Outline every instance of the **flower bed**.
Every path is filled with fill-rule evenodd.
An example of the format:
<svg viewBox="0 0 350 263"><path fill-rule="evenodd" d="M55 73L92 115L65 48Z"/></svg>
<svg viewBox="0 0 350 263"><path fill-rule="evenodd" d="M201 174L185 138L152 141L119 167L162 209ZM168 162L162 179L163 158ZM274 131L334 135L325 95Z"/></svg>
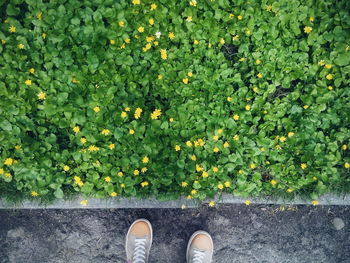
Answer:
<svg viewBox="0 0 350 263"><path fill-rule="evenodd" d="M278 1L208 0L204 1L88 0L53 1L49 3L33 0L10 0L0 4L1 23L0 136L0 197L13 200L34 198L44 200L68 197L78 193L95 197L142 197L155 196L162 200L174 199L180 196L202 200L223 192L245 197L260 196L277 196L290 199L297 195L315 199L327 192L350 192L349 120L350 27L349 1L310 1L286 0Z"/></svg>

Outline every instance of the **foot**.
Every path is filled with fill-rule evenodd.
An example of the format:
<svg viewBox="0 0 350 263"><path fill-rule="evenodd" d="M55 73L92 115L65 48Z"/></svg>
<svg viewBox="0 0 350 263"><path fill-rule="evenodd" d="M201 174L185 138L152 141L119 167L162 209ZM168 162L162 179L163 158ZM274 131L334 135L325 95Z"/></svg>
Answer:
<svg viewBox="0 0 350 263"><path fill-rule="evenodd" d="M153 236L153 232L152 227L149 221L145 219L138 219L131 225L128 231L126 238L126 247L127 263L147 263L152 242Z"/></svg>
<svg viewBox="0 0 350 263"><path fill-rule="evenodd" d="M196 231L191 237L188 243L186 256L187 262L188 263L210 263L212 262L213 250L213 242L211 236L207 232L203 231Z"/></svg>

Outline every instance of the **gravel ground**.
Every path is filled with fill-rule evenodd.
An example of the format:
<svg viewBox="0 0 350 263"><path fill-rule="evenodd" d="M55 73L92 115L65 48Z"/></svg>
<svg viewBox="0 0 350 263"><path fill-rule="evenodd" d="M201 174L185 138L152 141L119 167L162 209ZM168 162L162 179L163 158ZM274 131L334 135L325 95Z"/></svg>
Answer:
<svg viewBox="0 0 350 263"><path fill-rule="evenodd" d="M150 220L153 226L154 234L154 239L151 251L150 262L167 262L184 263L187 241L194 231L202 229L212 234L215 248L213 262L227 263L240 262L247 263L254 262L265 263L269 262L300 263L335 263L350 262L350 206L297 206L287 207L271 205L222 205L215 208L202 207L197 209L100 209L90 210L86 209L74 210L0 210L0 263L34 263L38 262L63 263L94 263L125 262L124 246L126 233L133 220L144 217Z"/></svg>

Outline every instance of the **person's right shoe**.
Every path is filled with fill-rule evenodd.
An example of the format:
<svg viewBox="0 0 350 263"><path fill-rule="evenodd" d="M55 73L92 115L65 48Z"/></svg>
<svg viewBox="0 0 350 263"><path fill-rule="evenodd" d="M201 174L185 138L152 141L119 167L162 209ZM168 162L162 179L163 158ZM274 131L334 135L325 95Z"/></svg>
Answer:
<svg viewBox="0 0 350 263"><path fill-rule="evenodd" d="M186 256L187 262L188 263L210 263L212 262L213 250L214 249L213 242L211 236L207 232L203 231L196 231L191 237L188 243Z"/></svg>

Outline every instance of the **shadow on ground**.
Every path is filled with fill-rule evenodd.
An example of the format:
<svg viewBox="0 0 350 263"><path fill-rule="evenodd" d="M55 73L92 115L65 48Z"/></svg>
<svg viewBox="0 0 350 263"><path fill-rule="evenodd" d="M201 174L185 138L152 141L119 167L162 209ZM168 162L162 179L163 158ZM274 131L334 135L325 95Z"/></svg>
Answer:
<svg viewBox="0 0 350 263"><path fill-rule="evenodd" d="M221 263L243 262L276 263L284 262L307 263L336 263L349 262L350 256L350 208L346 206L303 206L283 207L271 205L258 205L254 206L236 205L222 205L216 208L202 207L198 209L150 209L68 210L0 210L0 263L34 263L38 262L61 263L96 263L125 262L124 239L129 226L135 219L143 217L151 221L154 231L154 241L151 251L150 262L165 262L184 263L186 246L189 238L194 231L201 229L205 230L212 234L215 247L214 262ZM342 218L344 225L338 223L334 226L334 218Z"/></svg>

